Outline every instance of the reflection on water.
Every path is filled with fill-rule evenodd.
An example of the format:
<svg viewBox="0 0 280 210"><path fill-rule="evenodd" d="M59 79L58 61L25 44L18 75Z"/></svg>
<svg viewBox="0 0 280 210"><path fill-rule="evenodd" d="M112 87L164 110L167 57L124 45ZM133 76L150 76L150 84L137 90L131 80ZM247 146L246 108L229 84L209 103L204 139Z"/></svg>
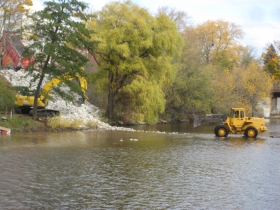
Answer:
<svg viewBox="0 0 280 210"><path fill-rule="evenodd" d="M205 125L199 131L183 123L179 125L148 126L134 127L139 130L148 130L149 132L94 131L82 132L52 133L13 133L9 136L1 136L0 147L0 209L278 209L280 204L280 179L279 175L280 171L279 163L280 159L280 138L270 138L270 133L263 134L254 140L232 135L227 138L216 138L213 133L213 125ZM279 121L269 121L268 126L271 132L277 133ZM162 131L157 133L151 131Z"/></svg>

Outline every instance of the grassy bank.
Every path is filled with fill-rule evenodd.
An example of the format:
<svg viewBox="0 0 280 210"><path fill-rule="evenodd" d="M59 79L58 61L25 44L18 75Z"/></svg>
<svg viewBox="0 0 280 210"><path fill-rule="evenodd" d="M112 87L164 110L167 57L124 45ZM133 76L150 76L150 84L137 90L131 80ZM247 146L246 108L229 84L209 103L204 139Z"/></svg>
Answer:
<svg viewBox="0 0 280 210"><path fill-rule="evenodd" d="M94 122L89 122L85 125L83 125L82 120L69 120L61 119L59 116L57 117L50 118L47 120L44 118L38 120L34 120L28 115L23 115L16 114L11 117L4 114L3 114L1 115L0 116L0 126L11 129L12 132L26 132L47 131L73 131L89 129L96 129L97 127L96 123Z"/></svg>
<svg viewBox="0 0 280 210"><path fill-rule="evenodd" d="M0 120L0 126L11 129L11 131L31 131L46 130L48 129L48 125L47 127L44 122L38 121L34 121L30 116L26 115L20 115L16 114L11 117L2 114Z"/></svg>

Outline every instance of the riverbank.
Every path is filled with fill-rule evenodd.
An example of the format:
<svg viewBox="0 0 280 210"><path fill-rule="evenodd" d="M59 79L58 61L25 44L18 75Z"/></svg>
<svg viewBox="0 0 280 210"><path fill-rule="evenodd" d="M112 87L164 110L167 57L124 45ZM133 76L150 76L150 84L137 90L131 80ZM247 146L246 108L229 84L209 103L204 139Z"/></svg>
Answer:
<svg viewBox="0 0 280 210"><path fill-rule="evenodd" d="M8 117L4 115L1 116L0 126L10 129L11 129L12 132L33 132L46 131L50 131L49 125L48 127L45 122L37 120L36 121L31 118L30 116L24 115L18 115L16 114Z"/></svg>
<svg viewBox="0 0 280 210"><path fill-rule="evenodd" d="M101 118L100 109L87 101L79 106L74 103L70 101L66 101L59 96L50 91L50 95L52 99L48 101L45 108L54 110L58 110L60 113L60 117L65 121L67 121L73 124L78 124L82 127L88 127L89 124L96 124L100 127L107 127L107 124L103 123L100 119ZM17 87L25 87L31 91L35 91L37 83L32 81L33 77L29 76L26 71L22 69L18 71L8 70L0 70L0 74L4 76L11 84L12 86ZM45 88L44 84L48 84L49 81L47 75L46 76L42 84L44 86L41 88ZM82 96L76 95L74 101L78 100ZM60 87L66 90L64 91L69 91L66 86Z"/></svg>
<svg viewBox="0 0 280 210"><path fill-rule="evenodd" d="M104 122L98 121L92 121L91 123L87 123L86 125L82 124L79 120L74 121L70 120L66 120L62 117L53 118L49 118L49 120L44 119L34 120L28 115L15 114L11 117L7 117L6 115L1 115L2 119L0 122L0 126L10 129L12 133L15 132L53 132L76 131L96 130L121 131L135 131L134 129L123 127L116 126L112 126Z"/></svg>
<svg viewBox="0 0 280 210"><path fill-rule="evenodd" d="M66 122L68 121L62 122L57 122L57 119L54 125L53 118L52 118L48 120L44 118L40 118L37 120L33 120L31 116L22 114L15 114L10 116L4 115L2 113L0 124L1 127L7 128L11 130L13 132L41 132L62 131L73 131L91 129L97 129L97 128L96 124L92 124L91 126L85 127L79 127L79 124L72 124Z"/></svg>

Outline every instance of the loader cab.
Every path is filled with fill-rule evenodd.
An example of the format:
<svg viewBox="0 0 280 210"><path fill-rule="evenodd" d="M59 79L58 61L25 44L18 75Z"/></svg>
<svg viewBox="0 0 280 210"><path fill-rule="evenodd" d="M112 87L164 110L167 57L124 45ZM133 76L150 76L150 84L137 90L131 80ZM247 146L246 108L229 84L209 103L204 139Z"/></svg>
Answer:
<svg viewBox="0 0 280 210"><path fill-rule="evenodd" d="M234 118L245 118L245 110L242 108L232 108L231 113L232 111L231 117Z"/></svg>
<svg viewBox="0 0 280 210"><path fill-rule="evenodd" d="M236 127L237 130L241 129L241 128L243 125L245 121L245 109L243 108L232 108L231 111L231 122L230 124L235 127Z"/></svg>

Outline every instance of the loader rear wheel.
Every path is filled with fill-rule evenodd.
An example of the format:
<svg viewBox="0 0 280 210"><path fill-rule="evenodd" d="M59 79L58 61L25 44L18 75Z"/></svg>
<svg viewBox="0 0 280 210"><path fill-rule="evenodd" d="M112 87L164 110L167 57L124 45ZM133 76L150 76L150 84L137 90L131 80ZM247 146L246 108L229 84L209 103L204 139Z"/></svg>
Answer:
<svg viewBox="0 0 280 210"><path fill-rule="evenodd" d="M256 128L252 126L248 126L250 127L246 128L245 133L244 132L245 137L254 138L256 138L258 134L258 132Z"/></svg>
<svg viewBox="0 0 280 210"><path fill-rule="evenodd" d="M227 137L229 132L228 128L226 126L222 125L217 125L214 130L215 135L218 137Z"/></svg>

